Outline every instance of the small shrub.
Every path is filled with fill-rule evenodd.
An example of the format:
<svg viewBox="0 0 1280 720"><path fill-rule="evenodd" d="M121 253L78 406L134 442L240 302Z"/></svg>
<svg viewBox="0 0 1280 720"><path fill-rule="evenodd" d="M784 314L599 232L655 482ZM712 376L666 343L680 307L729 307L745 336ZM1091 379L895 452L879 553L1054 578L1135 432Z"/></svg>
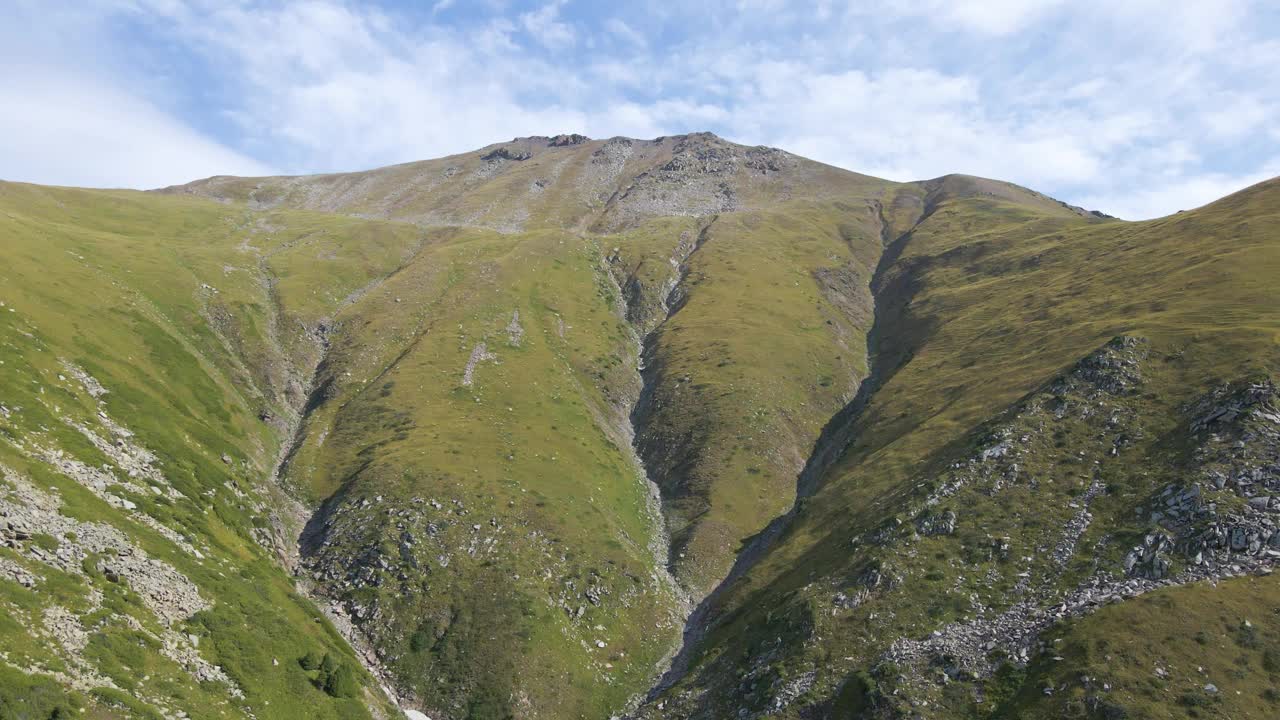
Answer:
<svg viewBox="0 0 1280 720"><path fill-rule="evenodd" d="M322 660L319 654L314 651L309 651L298 660L300 666L305 670L310 671L318 669L320 667Z"/></svg>
<svg viewBox="0 0 1280 720"><path fill-rule="evenodd" d="M353 670L348 665L338 664L334 670L328 674L324 686L324 691L331 696L337 698L352 698L358 696L360 689L360 685Z"/></svg>
<svg viewBox="0 0 1280 720"><path fill-rule="evenodd" d="M835 701L837 710L849 717L858 717L865 713L875 706L879 700L879 689L876 680L865 671L858 671L849 678L841 689Z"/></svg>
<svg viewBox="0 0 1280 720"><path fill-rule="evenodd" d="M1264 650L1262 658L1262 667L1269 673L1280 673L1280 655L1274 648L1268 648Z"/></svg>
<svg viewBox="0 0 1280 720"><path fill-rule="evenodd" d="M428 627L427 623L422 623L410 637L410 648L412 652L419 653L424 651L431 647L434 641L434 636Z"/></svg>
<svg viewBox="0 0 1280 720"><path fill-rule="evenodd" d="M1183 706L1189 708L1200 708L1207 707L1211 704L1213 699L1205 692L1201 690L1183 692L1178 699L1178 703Z"/></svg>
<svg viewBox="0 0 1280 720"><path fill-rule="evenodd" d="M1257 628L1246 620L1241 622L1235 633L1235 640L1238 645L1244 648L1252 649L1256 649L1260 648L1262 643Z"/></svg>

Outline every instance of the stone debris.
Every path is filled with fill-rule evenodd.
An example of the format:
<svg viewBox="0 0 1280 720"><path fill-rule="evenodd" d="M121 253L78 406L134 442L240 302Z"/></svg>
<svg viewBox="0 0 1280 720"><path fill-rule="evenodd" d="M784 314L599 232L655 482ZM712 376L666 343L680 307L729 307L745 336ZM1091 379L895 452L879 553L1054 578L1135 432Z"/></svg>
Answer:
<svg viewBox="0 0 1280 720"><path fill-rule="evenodd" d="M20 564L8 558L0 556L0 578L13 581L26 588L34 588L38 585L39 579ZM6 520L0 520L0 533L6 532L9 528Z"/></svg>
<svg viewBox="0 0 1280 720"><path fill-rule="evenodd" d="M1140 363L1147 357L1147 343L1146 339L1130 336L1118 336L1099 349L1077 363L1075 367L1054 389L1064 387L1076 380L1083 381L1110 395L1118 396L1137 386L1141 381L1139 370Z"/></svg>
<svg viewBox="0 0 1280 720"><path fill-rule="evenodd" d="M1169 536L1162 532L1155 532L1145 536L1143 544L1132 548L1126 556L1123 562L1123 568L1127 576L1158 580L1167 576L1171 564L1169 559L1165 553L1173 544Z"/></svg>
<svg viewBox="0 0 1280 720"><path fill-rule="evenodd" d="M1224 384L1188 409L1188 429L1198 446L1188 473L1200 480L1164 485L1134 510L1137 520L1156 525L1123 555L1118 567L1101 567L1073 589L1056 589L1053 577L1038 578L1020 572L1013 604L996 614L977 604L977 618L948 624L921 639L897 638L881 659L900 665L915 682L928 682L928 668L941 667L950 679L981 677L991 673L1002 658L1026 665L1041 649L1040 634L1060 622L1159 588L1270 572L1280 554L1280 402L1271 381ZM1142 384L1141 364L1146 355L1145 340L1119 337L1075 365L1073 369L1047 387L1049 397L1034 395L1012 414L1015 421L1047 409L1057 420L1073 416L1102 431L1096 438L1118 437L1094 464L1091 483L1067 504L1075 510L1052 549L1053 567L1065 568L1076 555L1078 543L1091 522L1090 502L1105 490L1099 463L1131 445L1138 433L1132 411L1107 398L1123 398ZM992 495L1013 483L1035 483L1018 468L1022 445L1030 439L1010 424L992 432L971 460L952 464L950 475L922 506L927 509L971 484ZM855 607L865 601L866 590L836 595L836 608ZM939 514L922 510L915 527L924 536ZM905 539L892 525L863 537L872 541L889 529L885 542L900 542ZM1096 443L1074 458L1079 463L1098 456ZM1007 556L1009 544L1005 538L1001 555Z"/></svg>
<svg viewBox="0 0 1280 720"><path fill-rule="evenodd" d="M547 143L548 147L566 147L579 145L587 142L591 139L581 134L574 133L572 134L563 134L557 135L549 139Z"/></svg>
<svg viewBox="0 0 1280 720"><path fill-rule="evenodd" d="M60 650L59 654L66 662L66 673L49 673L53 678L70 688L84 692L100 687L119 688L111 678L101 675L94 666L82 656L89 643L89 635L77 615L58 605L51 605L44 608L40 618L41 632L54 641Z"/></svg>
<svg viewBox="0 0 1280 720"><path fill-rule="evenodd" d="M917 518L916 525L918 533L926 536L943 535L951 535L956 531L957 514L953 511L948 510L939 514L929 513L923 514Z"/></svg>
<svg viewBox="0 0 1280 720"><path fill-rule="evenodd" d="M99 413L99 420L114 434L114 441L108 441L83 424L72 422L68 423L76 429L131 479L147 480L154 484L169 489L169 496L176 499L183 497L170 488L167 480L155 464L158 460L156 456L148 450L130 441L132 433L115 423L104 413Z"/></svg>
<svg viewBox="0 0 1280 720"><path fill-rule="evenodd" d="M1064 568L1075 555L1076 547L1079 541L1092 522L1093 517L1089 509L1092 502L1103 491L1104 485L1096 472L1091 482L1087 488L1073 504L1080 507L1065 526L1062 534L1055 544L1052 555L1054 564L1060 568Z"/></svg>
<svg viewBox="0 0 1280 720"><path fill-rule="evenodd" d="M199 558L204 556L178 532L138 509L137 504L116 494L109 489L114 485L136 495L160 494L161 490L153 485L145 487L117 477L105 468L94 468L70 456L58 449L48 449L32 447L29 455L44 462L65 476L75 481L86 488L109 505L127 512L131 518L154 530L187 553Z"/></svg>
<svg viewBox="0 0 1280 720"><path fill-rule="evenodd" d="M513 150L504 146L496 149L488 153L481 156L481 160L489 162L502 161L514 161L519 162L527 160L532 157L532 153L526 150Z"/></svg>
<svg viewBox="0 0 1280 720"><path fill-rule="evenodd" d="M228 686L228 693L235 698L244 698L244 693L223 669L208 662L198 653L198 637L179 633L167 629L162 635L161 654L182 666L198 682L216 682Z"/></svg>
<svg viewBox="0 0 1280 720"><path fill-rule="evenodd" d="M97 399L102 397L108 394L108 390L104 387L95 379L82 369L74 364L67 360L63 359L60 362L66 372L78 381L92 398Z"/></svg>
<svg viewBox="0 0 1280 720"><path fill-rule="evenodd" d="M1275 560L1269 557L1241 558L1234 570L1212 572L1204 568L1193 568L1175 577L1158 580L1135 578L1114 580L1107 574L1099 574L1056 600L1046 604L1030 599L1019 602L997 615L949 624L921 640L897 639L882 659L903 665L945 659L949 675L957 678L962 671L974 676L988 676L996 667L990 658L997 649L1016 664L1027 664L1038 651L1039 637L1046 630L1065 619L1088 614L1105 605L1133 598L1158 588L1256 573L1270 568Z"/></svg>
<svg viewBox="0 0 1280 720"><path fill-rule="evenodd" d="M37 488L28 481L7 468L0 467L6 481L12 488L0 495L0 544L20 550L28 557L71 574L84 575L81 563L92 554L99 557L95 566L107 579L128 584L164 625L172 625L209 606L193 583L167 563L149 557L129 541L118 529L104 523L80 521L61 515L58 498ZM57 549L51 551L24 540L40 533L60 540Z"/></svg>
<svg viewBox="0 0 1280 720"><path fill-rule="evenodd" d="M1189 427L1196 433L1228 426L1235 422L1244 422L1254 419L1276 426L1280 426L1280 411L1276 404L1277 391L1273 381L1267 381L1250 383L1235 391L1229 386L1222 386L1200 401L1195 409L1197 415Z"/></svg>
<svg viewBox="0 0 1280 720"><path fill-rule="evenodd" d="M577 181L578 189L586 201L592 204L602 203L608 200L614 193L616 183L635 152L635 141L628 138L614 138L607 141L593 152L587 165L581 172Z"/></svg>
<svg viewBox="0 0 1280 720"><path fill-rule="evenodd" d="M479 363L486 361L496 361L498 356L488 351L486 344L483 341L475 345L465 367L462 383L465 387L473 385L474 379L474 372Z"/></svg>
<svg viewBox="0 0 1280 720"><path fill-rule="evenodd" d="M790 705L813 686L817 677L817 672L810 670L782 683L780 688L776 692L770 705L773 711L781 711Z"/></svg>
<svg viewBox="0 0 1280 720"><path fill-rule="evenodd" d="M520 322L520 317L519 310L516 308L510 321L506 327L506 331L509 343L513 346L520 347L524 336L524 330Z"/></svg>
<svg viewBox="0 0 1280 720"><path fill-rule="evenodd" d="M51 605L43 609L43 626L46 633L51 636L72 656L77 656L87 647L89 640L89 635L82 626L79 617L65 608L57 605Z"/></svg>
<svg viewBox="0 0 1280 720"><path fill-rule="evenodd" d="M165 562L148 556L115 527L102 523L77 520L61 514L59 496L39 488L11 469L0 466L4 481L0 486L0 545L18 551L23 557L69 574L85 577L91 572L107 582L123 583L136 593L164 628L160 637L161 653L185 667L197 682L222 682L233 697L243 697L242 691L224 671L202 659L196 648L198 640L170 629L211 606L187 577ZM58 645L70 671L57 677L69 686L83 690L99 687L117 687L109 679L101 677L83 655L90 637L78 614L58 605L49 605L42 610L41 627ZM35 577L12 561L0 557L0 572L14 576L26 587L35 587ZM131 615L112 616L135 631L155 636ZM91 587L88 613L94 613L102 604L102 593ZM54 539L56 547L33 541L38 535Z"/></svg>
<svg viewBox="0 0 1280 720"><path fill-rule="evenodd" d="M611 228L623 227L643 218L657 216L706 216L743 209L742 190L767 188L778 196L786 196L785 179L787 171L794 171L800 164L796 157L775 148L737 146L709 133L694 133L685 136L657 139L652 143L662 149L669 148L670 158L656 167L637 176L634 181L611 200L608 210Z"/></svg>

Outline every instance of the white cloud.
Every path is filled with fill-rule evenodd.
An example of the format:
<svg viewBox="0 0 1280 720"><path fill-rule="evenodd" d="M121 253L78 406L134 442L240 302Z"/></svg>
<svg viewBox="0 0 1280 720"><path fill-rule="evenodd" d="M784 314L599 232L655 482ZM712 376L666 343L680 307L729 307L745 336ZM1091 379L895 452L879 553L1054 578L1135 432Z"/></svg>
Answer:
<svg viewBox="0 0 1280 720"><path fill-rule="evenodd" d="M178 122L143 99L102 84L53 73L21 73L0 84L0 139L0 172L4 179L49 184L106 187L156 188L214 174L271 175L268 166L230 150Z"/></svg>
<svg viewBox="0 0 1280 720"><path fill-rule="evenodd" d="M1158 178L1148 184L1121 189L1101 196L1086 196L1081 200L1089 207L1103 207L1108 212L1124 219L1144 219L1163 216L1182 210L1195 209L1250 186L1280 174L1280 164L1273 164L1263 171L1238 175L1211 173L1193 177L1177 178L1167 180Z"/></svg>
<svg viewBox="0 0 1280 720"><path fill-rule="evenodd" d="M643 47L647 45L645 38L624 21L616 17L607 19L604 25L606 30L626 42L636 46Z"/></svg>
<svg viewBox="0 0 1280 720"><path fill-rule="evenodd" d="M461 152L514 136L579 131L598 137L622 134L644 137L707 129L748 144L771 144L860 172L910 180L957 171L999 177L1131 218L1161 213L1256 174L1269 158L1279 158L1276 101L1267 95L1280 46L1255 26L1257 2L1225 0L1212 11L1193 1L925 0L915 5L827 6L808 12L769 0L709 0L707 7L650 1L621 16L594 18L576 5L557 0L523 11L426 22L337 0L226 4L209 0L96 0L99 13L126 12L166 42L207 63L218 92L196 110L231 122L219 135L291 172L354 169ZM130 89L112 108L143 108L175 138L190 138L200 157L227 158L220 172L239 172L247 159L186 128L157 104L159 75L134 71L105 84ZM49 33L93 38L105 21ZM25 54L52 63L51 42L32 43ZM46 17L32 1L18 0L52 27L64 19ZM34 131L15 128L6 141L15 146Z"/></svg>
<svg viewBox="0 0 1280 720"><path fill-rule="evenodd" d="M1065 0L943 0L939 2L923 4L928 12L934 13L945 22L951 22L965 29L991 35L1007 35L1021 30L1044 13L1062 4Z"/></svg>
<svg viewBox="0 0 1280 720"><path fill-rule="evenodd" d="M1221 98L1219 106L1205 113L1204 119L1209 132L1218 137L1227 140L1237 139L1265 125L1274 125L1277 115L1275 109L1256 97L1245 95L1231 94Z"/></svg>
<svg viewBox="0 0 1280 720"><path fill-rule="evenodd" d="M584 127L584 113L552 102L535 108L520 100L519 92L538 92L542 83L553 83L563 90L571 83L545 65L522 58L510 39L511 26L494 22L467 39L444 34L404 32L384 15L315 1L301 6L224 8L210 15L178 19L178 32L197 40L227 64L226 71L243 78L237 120L258 146L271 147L298 171L354 169L443 155L471 149L518 135L556 133ZM554 13L540 15L530 23L554 22Z"/></svg>
<svg viewBox="0 0 1280 720"><path fill-rule="evenodd" d="M575 35L571 26L559 20L560 10L567 0L554 0L533 11L527 12L520 15L520 24L532 39L548 48L557 49L563 48L573 45L575 41Z"/></svg>

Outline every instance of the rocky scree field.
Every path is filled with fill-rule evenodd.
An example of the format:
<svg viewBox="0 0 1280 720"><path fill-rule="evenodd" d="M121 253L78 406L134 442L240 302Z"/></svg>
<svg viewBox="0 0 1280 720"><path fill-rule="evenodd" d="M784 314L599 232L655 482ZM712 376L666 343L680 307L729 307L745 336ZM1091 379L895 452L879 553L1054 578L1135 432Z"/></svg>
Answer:
<svg viewBox="0 0 1280 720"><path fill-rule="evenodd" d="M266 178L216 177L148 194L0 184L0 604L0 717L427 717L436 718L1270 717L1280 709L1280 602L1270 571L1280 551L1280 404L1275 387L1280 319L1280 185L1273 181L1167 219L1128 224L1003 182L965 176L896 184L704 133L652 140L527 137L446 158L351 174Z"/></svg>

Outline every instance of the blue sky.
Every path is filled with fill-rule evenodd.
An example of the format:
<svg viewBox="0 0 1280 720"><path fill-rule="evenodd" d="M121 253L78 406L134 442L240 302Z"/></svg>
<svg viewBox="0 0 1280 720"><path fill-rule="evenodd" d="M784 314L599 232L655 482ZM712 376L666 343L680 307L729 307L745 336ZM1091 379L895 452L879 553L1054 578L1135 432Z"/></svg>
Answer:
<svg viewBox="0 0 1280 720"><path fill-rule="evenodd" d="M304 173L359 169L462 152L516 136L566 132L647 137L708 129L737 142L772 145L849 169L902 181L960 171L1014 181L1077 204L1138 220L1190 208L1280 172L1280 2L1241 0L919 0L913 2L801 3L766 0L608 3L579 0L393 2L185 0L82 0L72 3L7 0L0 4L0 178L57 184L154 188L214 174Z"/></svg>

